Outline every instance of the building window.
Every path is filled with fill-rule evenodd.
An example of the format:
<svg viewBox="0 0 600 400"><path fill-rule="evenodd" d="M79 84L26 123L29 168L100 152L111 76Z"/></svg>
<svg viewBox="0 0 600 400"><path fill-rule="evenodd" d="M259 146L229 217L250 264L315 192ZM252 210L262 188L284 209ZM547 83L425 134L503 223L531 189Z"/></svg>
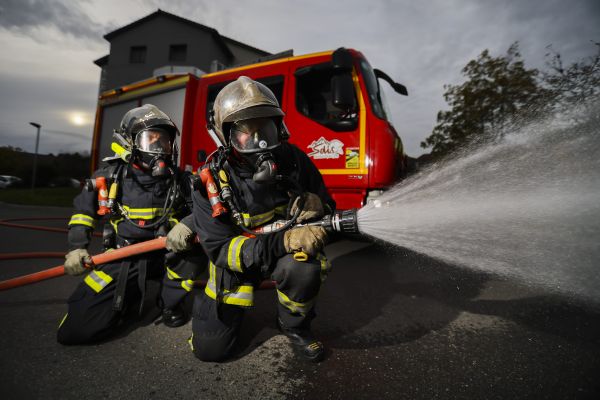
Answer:
<svg viewBox="0 0 600 400"><path fill-rule="evenodd" d="M186 61L187 51L187 45L185 44L178 44L174 45L170 45L169 57L169 61L176 62L182 62Z"/></svg>
<svg viewBox="0 0 600 400"><path fill-rule="evenodd" d="M130 63L145 63L146 60L147 48L146 46L132 46L130 49Z"/></svg>

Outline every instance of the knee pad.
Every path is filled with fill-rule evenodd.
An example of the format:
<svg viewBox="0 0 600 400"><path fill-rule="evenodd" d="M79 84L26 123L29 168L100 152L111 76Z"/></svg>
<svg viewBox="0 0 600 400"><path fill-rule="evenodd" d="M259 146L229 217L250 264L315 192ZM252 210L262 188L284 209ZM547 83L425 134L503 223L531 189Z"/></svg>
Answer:
<svg viewBox="0 0 600 400"><path fill-rule="evenodd" d="M296 261L292 255L287 255L278 261L276 268L273 274L273 278L282 286L287 287L302 288L310 292L318 292L321 282L321 266L319 261L311 259L307 261Z"/></svg>

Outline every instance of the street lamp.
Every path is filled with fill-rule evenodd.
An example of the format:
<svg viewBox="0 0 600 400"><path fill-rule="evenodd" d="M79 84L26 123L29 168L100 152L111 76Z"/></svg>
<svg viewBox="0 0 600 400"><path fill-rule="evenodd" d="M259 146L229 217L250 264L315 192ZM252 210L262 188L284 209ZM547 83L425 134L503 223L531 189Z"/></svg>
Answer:
<svg viewBox="0 0 600 400"><path fill-rule="evenodd" d="M34 122L30 122L30 126L31 125L37 128L36 142L35 149L33 164L32 180L31 187L32 191L35 187L36 176L37 162L37 157L38 153L39 141L41 125L37 123Z"/></svg>

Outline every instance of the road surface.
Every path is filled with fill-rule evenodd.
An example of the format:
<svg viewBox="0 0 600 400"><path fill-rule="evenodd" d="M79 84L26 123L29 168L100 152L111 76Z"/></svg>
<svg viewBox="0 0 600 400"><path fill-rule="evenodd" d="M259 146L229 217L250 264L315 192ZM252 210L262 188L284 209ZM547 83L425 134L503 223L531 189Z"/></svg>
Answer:
<svg viewBox="0 0 600 400"><path fill-rule="evenodd" d="M581 399L600 398L600 307L569 297L446 264L408 250L362 240L343 239L328 246L327 252L334 269L322 289L313 330L329 348L326 360L319 365L307 364L294 358L288 344L275 328L276 296L273 291L259 291L255 308L246 314L238 356L226 363L204 363L194 358L187 344L192 324L173 329L154 323L159 311L149 301L143 318L109 341L93 345L66 347L55 342L55 329L66 310L65 301L81 278L63 277L0 293L0 399L79 399L83 398L172 399ZM66 251L66 235L0 226L0 253L34 251ZM0 219L30 217L69 217L70 210L63 208L17 206L0 203ZM63 263L56 260L0 261L0 280ZM47 221L39 224L62 227L67 221ZM97 238L92 248L99 250Z"/></svg>

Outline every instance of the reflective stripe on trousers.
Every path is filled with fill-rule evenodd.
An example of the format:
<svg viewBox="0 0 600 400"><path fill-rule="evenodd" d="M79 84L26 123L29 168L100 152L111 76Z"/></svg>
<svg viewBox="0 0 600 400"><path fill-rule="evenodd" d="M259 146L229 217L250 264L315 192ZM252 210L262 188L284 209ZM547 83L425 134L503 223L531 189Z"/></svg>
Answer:
<svg viewBox="0 0 600 400"><path fill-rule="evenodd" d="M217 290L216 283L216 266L211 262L209 266L209 278L205 290L206 295L214 300L227 304L245 307L249 307L253 306L253 291L254 289L252 285L241 285L229 290L225 289Z"/></svg>
<svg viewBox="0 0 600 400"><path fill-rule="evenodd" d="M98 293L111 282L112 282L113 278L109 275L99 270L93 270L85 277L84 282L97 293Z"/></svg>

